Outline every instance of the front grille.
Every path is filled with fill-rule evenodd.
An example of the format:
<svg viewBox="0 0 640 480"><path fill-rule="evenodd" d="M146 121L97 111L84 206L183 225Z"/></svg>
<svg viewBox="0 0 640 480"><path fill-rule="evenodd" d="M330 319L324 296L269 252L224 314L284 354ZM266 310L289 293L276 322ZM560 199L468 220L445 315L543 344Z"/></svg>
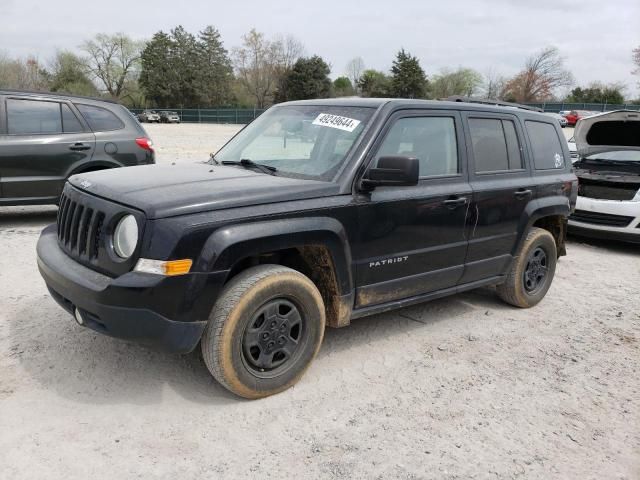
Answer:
<svg viewBox="0 0 640 480"><path fill-rule="evenodd" d="M58 238L60 246L73 257L88 260L97 259L101 234L105 216L106 215L102 212L83 205L78 201L73 200L63 193L61 198L57 221L58 229Z"/></svg>
<svg viewBox="0 0 640 480"><path fill-rule="evenodd" d="M126 214L132 214L136 218L141 234L144 227L144 216L141 212L108 200L86 193L67 183L60 200L57 221L58 244L65 253L78 262L99 272L112 276L119 276L131 270L136 260L136 254L125 260L118 258L110 244L109 240L118 221Z"/></svg>
<svg viewBox="0 0 640 480"><path fill-rule="evenodd" d="M581 210L576 210L570 217L571 220L587 223L606 226L625 227L629 225L634 218L634 217L600 213Z"/></svg>
<svg viewBox="0 0 640 480"><path fill-rule="evenodd" d="M615 184L599 182L594 182L586 180L580 179L578 193L580 196L597 199L617 200L621 201L632 200L640 187L638 184L627 184L619 183Z"/></svg>

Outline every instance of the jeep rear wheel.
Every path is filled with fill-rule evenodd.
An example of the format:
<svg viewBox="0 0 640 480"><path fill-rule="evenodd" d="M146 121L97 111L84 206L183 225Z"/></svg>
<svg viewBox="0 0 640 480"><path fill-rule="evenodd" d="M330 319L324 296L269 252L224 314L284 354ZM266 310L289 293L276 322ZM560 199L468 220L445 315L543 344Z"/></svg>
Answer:
<svg viewBox="0 0 640 480"><path fill-rule="evenodd" d="M202 339L203 358L209 370L219 383L237 395L252 399L261 398L278 393L295 384L302 376L319 350L324 335L325 319L324 302L315 284L306 276L289 268L276 265L260 265L243 271L231 280L223 291L212 311Z"/></svg>
<svg viewBox="0 0 640 480"><path fill-rule="evenodd" d="M505 282L497 287L497 292L500 298L506 302L517 307L526 308L533 306L542 300L550 287L555 273L557 258L557 251L555 241L550 232L540 228L532 227L518 253Z"/></svg>

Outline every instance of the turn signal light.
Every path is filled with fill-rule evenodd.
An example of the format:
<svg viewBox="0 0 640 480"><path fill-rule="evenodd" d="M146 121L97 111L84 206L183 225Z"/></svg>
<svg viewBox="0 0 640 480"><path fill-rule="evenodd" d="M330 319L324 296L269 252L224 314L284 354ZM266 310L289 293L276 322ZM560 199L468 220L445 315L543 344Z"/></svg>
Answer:
<svg viewBox="0 0 640 480"><path fill-rule="evenodd" d="M192 265L192 259L185 259L165 261L140 258L138 261L133 271L157 274L167 276L175 276L189 273Z"/></svg>

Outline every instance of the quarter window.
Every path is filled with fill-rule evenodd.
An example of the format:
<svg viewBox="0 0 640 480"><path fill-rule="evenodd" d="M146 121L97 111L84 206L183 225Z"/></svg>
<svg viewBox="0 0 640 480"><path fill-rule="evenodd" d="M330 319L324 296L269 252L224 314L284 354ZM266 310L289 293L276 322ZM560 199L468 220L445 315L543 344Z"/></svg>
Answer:
<svg viewBox="0 0 640 480"><path fill-rule="evenodd" d="M396 121L386 136L376 156L375 163L382 156L398 155L418 158L419 162L419 177L424 177L448 175L454 175L458 173L459 169L455 122L453 117L406 117Z"/></svg>
<svg viewBox="0 0 640 480"><path fill-rule="evenodd" d="M489 118L469 118L468 122L470 131L474 156L476 173L515 170L519 170L523 168L521 149L513 121Z"/></svg>
<svg viewBox="0 0 640 480"><path fill-rule="evenodd" d="M6 103L7 111L8 134L49 134L62 132L62 125L60 107L60 103L55 102L15 99L7 99Z"/></svg>
<svg viewBox="0 0 640 480"><path fill-rule="evenodd" d="M110 131L124 128L124 124L115 114L104 108L81 104L76 104L76 106L86 120L90 127L94 131Z"/></svg>
<svg viewBox="0 0 640 480"><path fill-rule="evenodd" d="M559 140L557 132L554 125L542 122L534 121L525 121L526 126L533 151L534 162L536 170L557 169L564 168L564 156L562 147Z"/></svg>
<svg viewBox="0 0 640 480"><path fill-rule="evenodd" d="M76 116L72 111L69 106L65 104L61 104L63 131L66 133L72 133L83 132L83 128L80 122Z"/></svg>

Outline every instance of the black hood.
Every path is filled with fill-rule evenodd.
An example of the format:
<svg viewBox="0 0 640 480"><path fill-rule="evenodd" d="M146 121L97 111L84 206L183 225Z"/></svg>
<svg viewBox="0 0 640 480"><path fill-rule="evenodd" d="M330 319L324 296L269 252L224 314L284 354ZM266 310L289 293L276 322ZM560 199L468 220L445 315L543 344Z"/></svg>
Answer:
<svg viewBox="0 0 640 480"><path fill-rule="evenodd" d="M233 166L222 166L206 164L178 165L154 165L120 168L80 174L71 177L69 181L75 187L95 195L142 210L151 219L236 207L250 206L276 202L306 199L338 194L339 188L336 183L276 176Z"/></svg>

